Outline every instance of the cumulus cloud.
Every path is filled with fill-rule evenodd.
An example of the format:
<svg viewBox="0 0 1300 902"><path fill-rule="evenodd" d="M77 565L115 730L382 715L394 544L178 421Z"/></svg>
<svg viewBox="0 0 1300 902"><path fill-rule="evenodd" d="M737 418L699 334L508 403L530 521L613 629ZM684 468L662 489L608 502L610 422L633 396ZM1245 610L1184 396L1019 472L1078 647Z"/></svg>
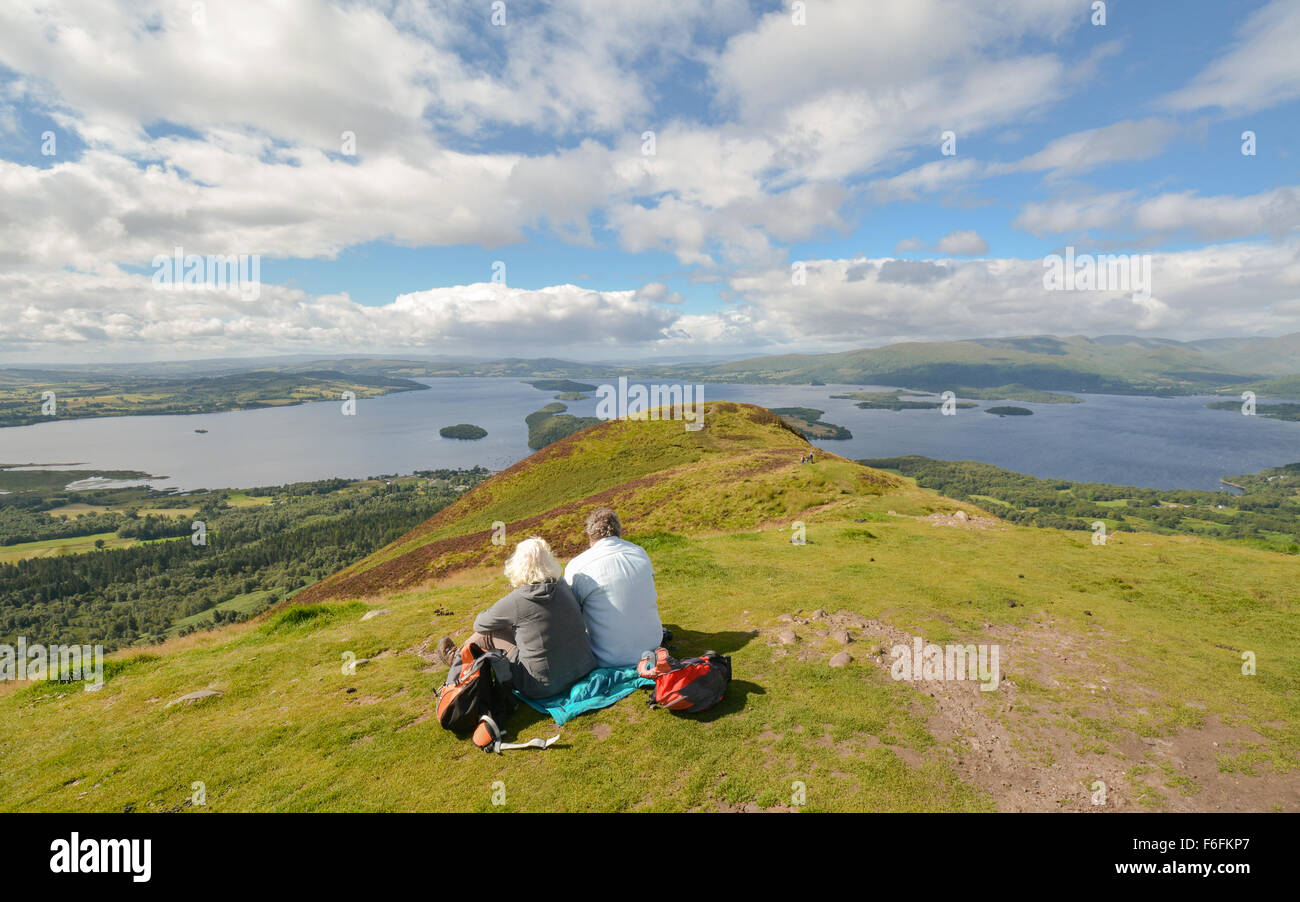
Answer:
<svg viewBox="0 0 1300 902"><path fill-rule="evenodd" d="M215 290L155 290L149 277L111 268L95 272L14 270L0 273L0 351L33 360L47 359L52 350L75 348L87 358L131 359L147 349L165 348L168 354L207 357L256 352L353 352L359 349L410 354L465 353L508 356L546 355L652 357L657 355L836 350L907 340L941 340L1002 334L1146 333L1175 339L1300 330L1300 239L1277 243L1235 243L1151 256L1151 296L1135 296L1132 291L1052 291L1045 288L1043 260L1010 258L910 260L865 257L807 261L805 284L795 284L788 268L774 268L728 279L733 302L713 312L689 312L663 283L649 283L638 290L595 291L568 284L533 290L489 283L437 288L404 294L385 305L365 306L344 295L312 296L296 289L266 284L255 303Z"/></svg>
<svg viewBox="0 0 1300 902"><path fill-rule="evenodd" d="M32 354L66 345L84 346L98 338L100 353L133 353L126 349L162 346L169 352L209 356L255 350L354 351L359 348L426 353L463 353L468 346L480 353L533 357L561 349L624 349L652 345L677 318L660 300L635 291L598 292L569 284L528 291L491 283L436 288L401 295L386 305L364 306L343 295L313 296L283 286L263 285L255 302L216 288L158 289L150 277L117 270L96 272L6 273L0 279L0 348Z"/></svg>
<svg viewBox="0 0 1300 902"><path fill-rule="evenodd" d="M904 200L917 200L924 194L952 188L981 176L983 167L974 159L945 158L924 164L889 178L872 181L868 187L877 202L882 203Z"/></svg>
<svg viewBox="0 0 1300 902"><path fill-rule="evenodd" d="M520 240L526 228L549 227L566 240L592 245L595 218L628 250L664 249L689 266L769 265L783 254L776 245L844 228L845 180L935 143L945 127L971 135L1019 117L1057 95L1065 67L1054 55L1011 50L1027 35L1053 39L1070 21L1071 3L1004 0L994 15L955 0L917 0L884 17L863 16L858 4L844 0L816 5L806 26L793 27L786 12L756 18L744 0L618 5L579 0L508 10L505 29L449 0L434 3L269 5L247 0L206 5L200 18L189 5L149 1L62 6L11 4L0 11L0 63L19 74L13 90L90 146L88 153L45 171L8 171L1 176L31 229L10 231L9 259L68 261L80 267L147 260L161 243L306 258L331 256L351 244L384 239L407 245L502 244ZM655 75L680 65L705 73L719 107L737 109L735 120L709 125L657 115ZM549 150L485 151L483 135L512 127L551 136ZM642 131L655 132L657 152L641 154ZM357 153L344 156L345 131Z"/></svg>
<svg viewBox="0 0 1300 902"><path fill-rule="evenodd" d="M988 244L975 230L956 230L941 238L936 245L936 249L942 254L969 256L984 254L988 252Z"/></svg>
<svg viewBox="0 0 1300 902"><path fill-rule="evenodd" d="M785 270L731 279L731 287L744 303L751 342L773 348L836 348L871 346L905 340L945 340L993 335L1141 333L1187 339L1233 334L1271 334L1300 330L1300 239L1280 243L1211 245L1200 249L1151 254L1151 297L1135 297L1132 291L1053 291L1045 288L1043 259L990 258L975 261L870 259L808 261L806 284L795 286Z"/></svg>
<svg viewBox="0 0 1300 902"><path fill-rule="evenodd" d="M679 292L673 291L663 282L649 282L636 291L638 297L647 299L655 303L675 305L683 302L684 298Z"/></svg>

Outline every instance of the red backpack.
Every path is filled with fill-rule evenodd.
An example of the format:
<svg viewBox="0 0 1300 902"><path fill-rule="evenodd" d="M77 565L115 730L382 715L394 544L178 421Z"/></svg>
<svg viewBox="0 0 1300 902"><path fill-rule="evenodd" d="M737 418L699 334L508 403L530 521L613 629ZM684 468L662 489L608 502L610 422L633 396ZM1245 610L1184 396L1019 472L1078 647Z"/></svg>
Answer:
<svg viewBox="0 0 1300 902"><path fill-rule="evenodd" d="M660 707L683 713L697 713L708 709L717 704L723 697L732 672L731 659L709 650L703 656L679 660L672 657L665 648L660 647L654 651L644 653L637 669L640 676L655 681L649 707Z"/></svg>

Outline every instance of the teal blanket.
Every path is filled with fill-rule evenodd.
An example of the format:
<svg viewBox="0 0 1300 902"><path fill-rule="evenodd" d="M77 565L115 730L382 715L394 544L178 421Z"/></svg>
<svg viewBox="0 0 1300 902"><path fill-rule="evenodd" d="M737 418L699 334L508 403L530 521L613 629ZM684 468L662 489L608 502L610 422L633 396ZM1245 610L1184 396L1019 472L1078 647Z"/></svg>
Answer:
<svg viewBox="0 0 1300 902"><path fill-rule="evenodd" d="M642 687L652 685L654 681L637 676L635 666L595 669L572 685L567 691L548 698L538 699L527 698L516 690L515 694L534 709L553 718L558 726L584 713L609 706Z"/></svg>

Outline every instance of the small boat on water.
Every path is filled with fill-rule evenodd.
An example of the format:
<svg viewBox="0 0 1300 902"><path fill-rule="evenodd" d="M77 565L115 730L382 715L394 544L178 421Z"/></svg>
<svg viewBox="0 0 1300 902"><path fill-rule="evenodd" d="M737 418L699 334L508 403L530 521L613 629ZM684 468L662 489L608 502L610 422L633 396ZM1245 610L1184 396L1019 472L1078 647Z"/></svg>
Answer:
<svg viewBox="0 0 1300 902"><path fill-rule="evenodd" d="M201 428L193 430L196 433L203 434L207 434L208 430Z"/></svg>

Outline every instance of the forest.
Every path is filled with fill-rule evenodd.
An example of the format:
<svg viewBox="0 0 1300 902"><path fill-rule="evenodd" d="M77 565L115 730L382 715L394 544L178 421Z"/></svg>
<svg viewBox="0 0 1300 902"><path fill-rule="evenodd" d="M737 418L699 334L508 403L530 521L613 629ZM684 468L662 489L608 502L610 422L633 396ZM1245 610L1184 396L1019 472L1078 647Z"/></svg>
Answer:
<svg viewBox="0 0 1300 902"><path fill-rule="evenodd" d="M360 559L404 534L491 474L483 467L466 470L429 470L402 479L330 480L276 487L171 494L143 489L125 489L0 496L0 544L75 533L85 535L115 530L117 537L139 539L129 545L75 554L51 554L0 563L0 642L12 643L19 635L40 643L100 643L108 648L161 641L165 637L251 616L309 584ZM116 508L59 518L48 512L74 506L101 507L108 503ZM201 522L201 536L192 526Z"/></svg>

